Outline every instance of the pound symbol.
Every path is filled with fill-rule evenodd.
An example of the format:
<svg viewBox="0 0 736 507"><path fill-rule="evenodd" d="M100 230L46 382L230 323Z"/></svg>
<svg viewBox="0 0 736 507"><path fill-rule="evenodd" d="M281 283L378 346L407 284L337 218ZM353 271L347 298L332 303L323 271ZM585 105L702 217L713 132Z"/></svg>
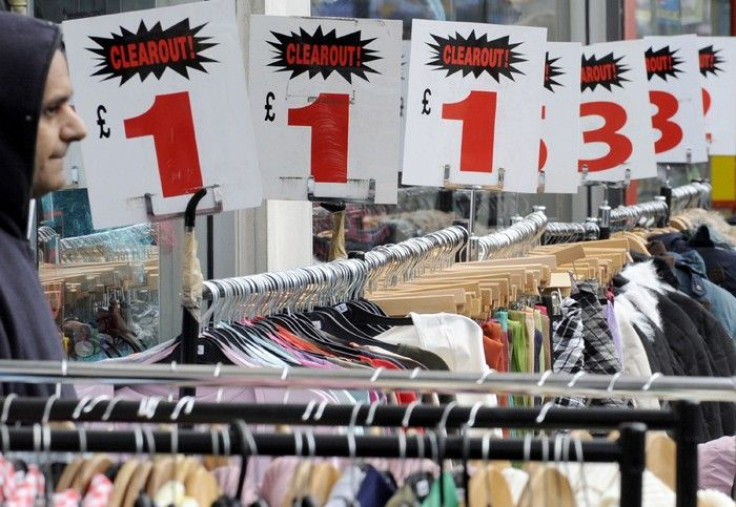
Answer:
<svg viewBox="0 0 736 507"><path fill-rule="evenodd" d="M267 94L265 107L266 113L264 121L274 122L275 118L275 115L272 111L273 107L271 104L271 100L275 100L275 96L274 93L269 91Z"/></svg>
<svg viewBox="0 0 736 507"><path fill-rule="evenodd" d="M426 88L423 94L422 107L422 109L421 114L428 115L431 113L431 107L429 107L429 98L427 98L431 96L431 92L429 88Z"/></svg>
<svg viewBox="0 0 736 507"><path fill-rule="evenodd" d="M105 128L106 120L102 118L102 113L108 113L104 105L99 105L97 109L97 122L96 122L99 127L99 138L110 138L111 132L109 128Z"/></svg>

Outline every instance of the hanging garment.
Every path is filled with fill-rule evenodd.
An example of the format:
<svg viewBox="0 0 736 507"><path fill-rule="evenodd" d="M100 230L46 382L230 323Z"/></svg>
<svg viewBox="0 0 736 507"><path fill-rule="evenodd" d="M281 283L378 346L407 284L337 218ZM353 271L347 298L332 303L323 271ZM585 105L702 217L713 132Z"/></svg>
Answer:
<svg viewBox="0 0 736 507"><path fill-rule="evenodd" d="M389 330L376 336L377 340L396 345L404 344L418 347L432 352L440 357L448 366L450 370L456 372L477 373L479 378L489 370L485 360L485 356L483 348L483 333L481 327L474 321L464 316L444 313L436 314L421 314L411 313L414 326L396 326ZM482 402L497 407L497 400L495 395L457 394L458 403L465 405L472 405L477 402Z"/></svg>
<svg viewBox="0 0 736 507"><path fill-rule="evenodd" d="M736 485L736 436L725 436L715 440L698 445L699 488L704 489L713 489L728 495L732 494Z"/></svg>
<svg viewBox="0 0 736 507"><path fill-rule="evenodd" d="M558 373L567 373L573 375L584 370L584 355L585 345L583 336L584 330L581 318L582 312L580 305L577 301L571 298L565 298L561 304L561 318L555 324L553 330L553 372ZM585 399L580 397L556 397L555 403L562 406L576 408L585 406Z"/></svg>

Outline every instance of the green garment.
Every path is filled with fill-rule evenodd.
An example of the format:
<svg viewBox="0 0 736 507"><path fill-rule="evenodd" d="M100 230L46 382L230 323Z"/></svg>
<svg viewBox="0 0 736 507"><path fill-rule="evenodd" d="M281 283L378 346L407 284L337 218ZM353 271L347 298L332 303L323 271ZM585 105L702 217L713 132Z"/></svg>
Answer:
<svg viewBox="0 0 736 507"><path fill-rule="evenodd" d="M440 502L440 481L435 481L432 486L429 496L422 502L422 507L459 507L460 503L457 495L457 491L454 479L451 473L447 472L444 472L441 478L444 491L444 501Z"/></svg>

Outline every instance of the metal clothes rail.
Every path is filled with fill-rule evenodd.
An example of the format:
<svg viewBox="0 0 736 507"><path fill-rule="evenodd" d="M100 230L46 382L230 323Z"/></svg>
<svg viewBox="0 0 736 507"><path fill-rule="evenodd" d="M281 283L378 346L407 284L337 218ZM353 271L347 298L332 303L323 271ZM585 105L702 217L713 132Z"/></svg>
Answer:
<svg viewBox="0 0 736 507"><path fill-rule="evenodd" d="M255 386L289 388L405 390L446 393L484 393L492 392L536 396L577 395L587 397L633 397L678 400L736 402L736 377L696 377L664 376L658 373L650 377L592 375L581 372L575 375L555 374L549 371L541 374L507 373L489 372L481 376L465 373L419 370L331 370L327 376L323 370L306 368L247 368L225 365L182 365L174 363L169 365L105 364L0 360L0 379L8 382L90 384L164 384L174 386Z"/></svg>

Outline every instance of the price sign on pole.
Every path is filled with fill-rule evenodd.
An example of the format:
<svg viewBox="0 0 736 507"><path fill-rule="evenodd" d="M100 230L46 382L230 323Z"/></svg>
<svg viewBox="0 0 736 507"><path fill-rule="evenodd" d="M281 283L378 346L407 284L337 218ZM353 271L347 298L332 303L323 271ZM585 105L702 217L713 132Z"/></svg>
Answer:
<svg viewBox="0 0 736 507"><path fill-rule="evenodd" d="M580 171L587 165L590 180L614 182L625 180L625 169L630 169L632 179L656 177L657 173L654 152L654 135L650 116L642 113L650 110L644 53L644 42L640 40L594 44L583 48L581 75L581 102L580 109L583 144L578 165Z"/></svg>
<svg viewBox="0 0 736 507"><path fill-rule="evenodd" d="M275 199L337 198L349 200L368 200L379 203L396 203L400 154L400 63L402 23L398 21L260 16L252 16L250 28L250 84L252 109L260 112L255 125L266 196Z"/></svg>
<svg viewBox="0 0 736 507"><path fill-rule="evenodd" d="M540 142L539 170L545 172L545 182L544 189L546 193L576 193L578 189L577 165L580 145L579 120L581 52L582 48L579 43L559 42L547 42L547 46L544 80L544 102L542 108L542 138Z"/></svg>
<svg viewBox="0 0 736 507"><path fill-rule="evenodd" d="M208 2L64 22L63 28L72 81L75 89L75 107L90 129L89 136L81 143L94 227L101 228L146 221L151 214L164 215L183 212L191 195L204 186L212 188L201 207L218 203L222 211L257 206L261 203L261 185L247 95L244 68L234 11L228 2Z"/></svg>
<svg viewBox="0 0 736 507"><path fill-rule="evenodd" d="M736 155L736 100L734 100L734 90L736 90L736 37L698 37L700 76L700 83L702 87L702 98L705 117L706 140L709 148L709 155Z"/></svg>
<svg viewBox="0 0 736 507"><path fill-rule="evenodd" d="M546 30L541 28L413 20L412 39L402 183L406 184L441 187L447 181L462 185L499 185L499 173L504 173L503 189L520 192L536 192L544 73Z"/></svg>
<svg viewBox="0 0 736 507"><path fill-rule="evenodd" d="M705 138L705 127L700 86L696 35L683 35L666 37L645 37L645 56L647 77L649 85L649 98L654 110L652 117L652 126L655 132L655 154L657 163L666 163L707 162L707 150Z"/></svg>

